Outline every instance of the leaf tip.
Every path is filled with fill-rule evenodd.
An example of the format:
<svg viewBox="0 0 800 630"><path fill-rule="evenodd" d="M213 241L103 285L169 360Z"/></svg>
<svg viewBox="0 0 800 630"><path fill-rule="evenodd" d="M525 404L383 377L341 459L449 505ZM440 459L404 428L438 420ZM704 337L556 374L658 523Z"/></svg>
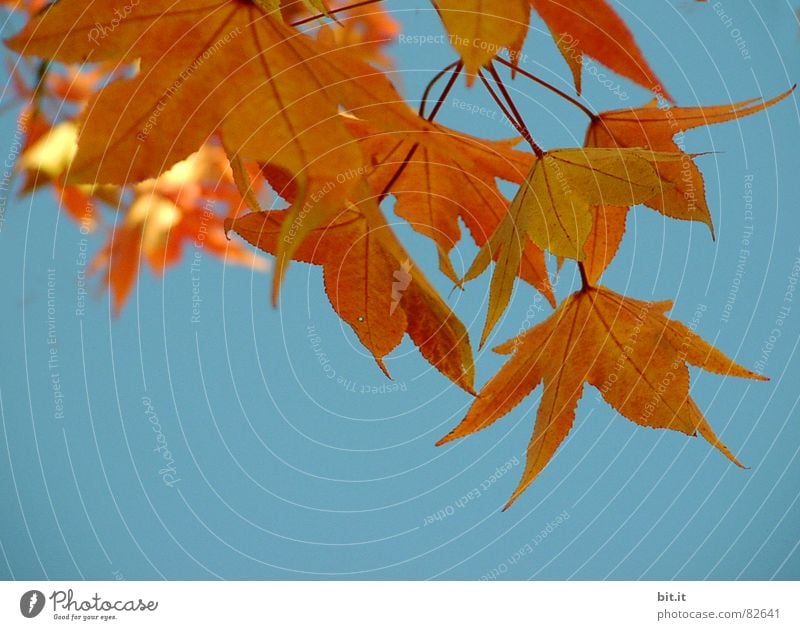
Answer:
<svg viewBox="0 0 800 630"><path fill-rule="evenodd" d="M525 489L519 489L518 487L507 501L500 512L504 513L513 505Z"/></svg>
<svg viewBox="0 0 800 630"><path fill-rule="evenodd" d="M467 70L464 74L465 75L466 83L467 88L473 88L477 74L477 73L471 70Z"/></svg>
<svg viewBox="0 0 800 630"><path fill-rule="evenodd" d="M231 240L230 232L234 230L235 218L225 218L223 222L223 229L227 240Z"/></svg>
<svg viewBox="0 0 800 630"><path fill-rule="evenodd" d="M487 342L493 330L496 323L496 319L488 315L482 332L478 347L479 351L483 349Z"/></svg>
<svg viewBox="0 0 800 630"><path fill-rule="evenodd" d="M548 303L552 307L554 310L557 306L556 298L551 286L548 284L547 290L542 292L543 295Z"/></svg>
<svg viewBox="0 0 800 630"><path fill-rule="evenodd" d="M438 440L435 444L436 448L444 445L454 440L453 433L452 431L446 435Z"/></svg>
<svg viewBox="0 0 800 630"><path fill-rule="evenodd" d="M375 360L378 366L383 373L389 380L393 380L384 362L382 357L375 357Z"/></svg>
<svg viewBox="0 0 800 630"><path fill-rule="evenodd" d="M23 54L25 47L25 42L26 38L23 37L26 29L24 29L19 32L8 37L3 38L2 41L3 45L10 50L19 54Z"/></svg>
<svg viewBox="0 0 800 630"><path fill-rule="evenodd" d="M462 388L468 393L474 397L478 398L478 393L475 389L473 384L471 383L462 383Z"/></svg>

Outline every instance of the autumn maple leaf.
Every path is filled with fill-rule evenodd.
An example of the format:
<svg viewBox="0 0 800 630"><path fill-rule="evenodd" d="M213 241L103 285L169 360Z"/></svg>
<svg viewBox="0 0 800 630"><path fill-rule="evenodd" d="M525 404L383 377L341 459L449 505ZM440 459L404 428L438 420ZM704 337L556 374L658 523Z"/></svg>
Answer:
<svg viewBox="0 0 800 630"><path fill-rule="evenodd" d="M209 2L198 0L176 3L169 0L159 0L133 5L125 20L119 20L112 3L95 3L89 12L81 1L61 0L5 43L16 51L69 63L139 60L139 72L131 80L117 81L100 91L87 108L71 179L82 182L125 183L154 177L198 149L217 129L222 129L226 146L244 158L271 162L297 173L310 165L310 156L325 155L338 144L348 145L348 135L336 118L339 102L325 89L307 94L307 87L329 77L311 61L323 52L312 39L298 34L275 16L265 14L256 4L242 0ZM336 170L320 160L316 167L328 170L321 177L335 176ZM297 57L311 60L298 64Z"/></svg>
<svg viewBox="0 0 800 630"><path fill-rule="evenodd" d="M386 52L386 46L392 42L400 32L400 24L392 18L390 12L378 4L366 4L359 6L350 6L349 0L340 0L331 4L331 10L347 8L345 15L337 15L335 24L326 23L319 26L316 36L322 43L332 48L347 48L349 53L380 68L388 69L394 67L394 62Z"/></svg>
<svg viewBox="0 0 800 630"><path fill-rule="evenodd" d="M396 199L395 213L408 221L414 229L435 242L439 253L440 268L453 282L460 283L448 254L461 238L459 220L463 220L477 246L484 245L507 213L509 202L498 190L496 180L500 179L514 183L523 181L532 164L534 155L514 149L520 140L485 140L449 129L418 117L416 126L401 133L381 133L363 121L350 121L349 128L360 137L365 153L373 157L368 181L377 194L392 193ZM551 304L555 304L542 250L533 243L527 243L523 250L519 275L543 294Z"/></svg>
<svg viewBox="0 0 800 630"><path fill-rule="evenodd" d="M9 69L11 80L14 87L14 100L24 104L18 120L18 128L25 131L22 147L16 167L23 177L19 192L21 197L44 187L50 186L63 209L87 231L92 231L98 223L98 202L103 202L115 208L120 204L118 190L112 186L66 184L65 179L77 149L78 127L73 118L75 112L95 89L104 73L98 69L82 72L70 67L54 69L44 62L39 62L28 68L19 63ZM36 78L32 81L26 76L26 70Z"/></svg>
<svg viewBox="0 0 800 630"><path fill-rule="evenodd" d="M585 382L597 388L605 400L623 416L642 426L671 429L690 435L700 434L738 466L742 465L718 438L689 394L689 364L720 374L761 380L765 378L738 365L703 340L686 326L663 315L671 306L670 302L644 302L620 295L602 287L590 287L572 295L544 322L496 348L497 352L513 356L482 390L463 420L439 445L484 429L506 414L543 382L544 389L522 479L506 506L511 505L545 467L570 431Z"/></svg>
<svg viewBox="0 0 800 630"><path fill-rule="evenodd" d="M771 100L751 99L731 104L701 107L675 107L659 105L659 101L654 99L642 107L603 112L592 119L587 129L585 145L591 147L645 148L656 151L681 152L683 157L678 161L664 161L653 163L656 173L663 184L652 198L643 200L642 204L672 218L704 222L713 233L712 217L707 204L703 176L694 161L695 156L684 153L684 132L697 127L730 121L759 112L779 102L793 92L794 87ZM585 246L585 266L590 283L598 279L616 253L624 233L628 207L595 207L593 226Z"/></svg>
<svg viewBox="0 0 800 630"><path fill-rule="evenodd" d="M651 198L658 190L661 184L655 169L656 162L677 160L680 154L631 149L591 149L560 149L546 152L534 162L530 172L514 199L506 216L481 250L465 276L465 280L474 279L484 271L493 257L497 260L491 283L488 315L481 340L482 345L510 302L524 247L529 240L557 256L581 260L585 258L584 247L592 226L592 207L599 204L630 205Z"/></svg>
<svg viewBox="0 0 800 630"><path fill-rule="evenodd" d="M69 181L85 183L123 183L155 177L200 148L215 132L220 132L225 148L239 160L268 163L295 176L301 191L291 211L303 220L287 222L280 246L289 258L306 233L335 213L352 191L353 181L338 181L343 170L363 168L363 155L338 114L344 107L387 128L413 114L408 107L382 107L403 101L384 74L340 48L331 48L285 24L270 3L241 0L184 0L153 0L129 6L124 20L118 19L116 5L96 2L89 12L79 0L60 0L5 43L14 50L68 63L105 61L130 62L138 60L138 73L131 79L113 81L87 103ZM275 274L273 295L276 300L281 274Z"/></svg>
<svg viewBox="0 0 800 630"><path fill-rule="evenodd" d="M484 0L432 0L448 32L450 43L460 55L464 63L468 79L471 84L477 72L504 49L510 51L512 58L516 56L527 34L530 15L530 7L527 0L507 0L501 3L491 3Z"/></svg>
<svg viewBox="0 0 800 630"><path fill-rule="evenodd" d="M399 344L406 333L429 362L451 380L468 391L473 392L474 369L471 349L466 329L430 284L399 242L374 201L368 198L357 205L350 204L332 221L311 231L294 255L296 260L323 266L325 291L338 315L350 325L363 344L373 355L380 368L388 375L383 358ZM267 211L248 214L226 222L226 226L260 249L275 254L282 225L290 217L286 211Z"/></svg>
<svg viewBox="0 0 800 630"><path fill-rule="evenodd" d="M585 383L594 386L618 413L641 425L701 435L738 465L689 396L689 365L748 378L760 378L703 341L693 330L663 315L671 304L638 301L594 285L619 248L630 206L642 203L669 217L711 223L702 176L678 135L695 126L732 120L762 110L788 95L715 107L663 107L670 99L626 25L608 0L431 0L460 58L434 76L423 94L420 110L414 112L381 69L394 68L385 46L399 31L387 12L368 1L349 6L346 0L149 0L120 7L108 1L28 0L17 6L30 21L7 45L22 54L39 57L15 65L9 81L31 115L18 167L24 173L22 194L50 185L68 212L88 225L101 219L97 202L113 206L118 220L90 269L103 275L119 312L144 263L158 273L177 262L188 243L231 260L264 266L264 260L225 238L228 229L276 258L272 301L292 260L322 266L325 291L336 313L349 325L385 373L385 359L408 335L425 359L449 379L473 395L475 368L467 331L403 247L381 211L381 202L393 195L395 213L437 246L441 270L458 285L475 278L495 261L481 347L507 307L518 276L533 285L556 307L544 252L579 262L583 288L563 301L546 320L497 349L513 356L477 397L461 424L439 443L468 435L494 423L542 383L544 388L523 477L508 505L518 498L544 468L570 430ZM642 107L594 114L583 103L518 64L533 10L545 21L581 92L581 72L589 57L660 97ZM584 147L542 151L494 63L494 59L581 109L591 118ZM518 140L485 140L433 122L463 71L470 86L476 77L534 154L517 150ZM462 279L449 258L462 236L462 221L480 250ZM258 192L265 179L288 204L285 210L261 212ZM452 71L431 112L425 112L431 91L448 71ZM511 202L500 193L499 180L520 185Z"/></svg>
<svg viewBox="0 0 800 630"><path fill-rule="evenodd" d="M641 51L632 34L623 21L606 0L530 0L532 5L546 23L572 72L577 91L581 92L581 74L584 55L595 59L615 72L652 91L660 93L668 100L672 100L659 81Z"/></svg>
<svg viewBox="0 0 800 630"><path fill-rule="evenodd" d="M17 166L24 177L19 196L26 195L48 185L52 186L61 207L86 231L94 230L98 222L97 202L101 200L115 207L119 199L115 188L90 185L65 185L64 178L76 150L77 128L74 122L67 120L53 126L36 110L29 109L22 114L28 132Z"/></svg>
<svg viewBox="0 0 800 630"><path fill-rule="evenodd" d="M671 100L645 58L630 31L617 13L605 0L508 0L501 3L490 3L485 0L432 0L448 32L450 41L463 60L471 82L476 73L504 50L508 51L513 65L517 65L520 51L528 32L531 6L547 25L558 47L568 64L573 75L577 92L581 91L581 76L584 56L592 57L615 72Z"/></svg>
<svg viewBox="0 0 800 630"><path fill-rule="evenodd" d="M88 266L90 273L100 275L110 290L115 314L120 312L133 287L143 260L158 274L178 262L187 243L192 243L197 250L224 258L227 262L241 264L262 271L267 269L266 261L227 239L223 228L225 216L236 215L242 208L243 202L233 181L225 154L219 147L204 146L201 150L178 164L158 178L139 183L133 187L133 198L120 223L114 226L105 245ZM224 215L219 213L217 205L222 206Z"/></svg>

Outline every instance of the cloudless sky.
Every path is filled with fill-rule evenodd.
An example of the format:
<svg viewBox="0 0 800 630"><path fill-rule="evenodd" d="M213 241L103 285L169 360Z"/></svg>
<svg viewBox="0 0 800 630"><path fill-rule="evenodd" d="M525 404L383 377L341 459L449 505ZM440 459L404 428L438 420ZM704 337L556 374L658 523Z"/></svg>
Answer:
<svg viewBox="0 0 800 630"><path fill-rule="evenodd" d="M0 225L2 371L0 377L0 577L23 579L302 579L345 578L376 579L800 579L800 424L798 420L800 297L783 302L800 250L797 100L794 96L760 115L687 134L687 142L704 174L717 239L702 225L671 221L643 207L632 211L622 249L602 283L639 300L674 300L673 318L697 322L697 332L742 364L771 376L767 384L692 371L692 394L718 434L750 468L739 470L703 440L639 427L619 416L587 385L569 438L530 489L505 514L499 511L519 480L540 390L491 429L440 449L433 444L460 420L472 399L426 364L408 340L386 361L395 381L387 381L347 326L336 318L322 290L320 270L297 264L290 268L279 311L268 306L268 275L202 258L199 323L192 323L191 247L183 263L159 279L146 270L121 317L111 317L107 294L89 298L84 314L77 314L76 278L81 235L46 192L7 204ZM686 1L612 2L632 29L652 66L680 105L717 104L782 93L800 78L800 33L792 2L695 2ZM520 77L511 90L538 142L547 148L582 144L586 121L580 111ZM448 45L394 44L398 82L408 99L417 100L432 74L455 58ZM441 111L440 121L485 138L513 135L500 116L470 114L459 102L496 108L480 89L459 83ZM570 74L542 22L534 17L522 64L570 92ZM551 310L532 288L521 285L491 341L500 342L543 319ZM629 97L625 101L590 73L583 74L586 100L597 111L645 103L649 94L607 72ZM477 340L485 315L488 275L447 298ZM441 34L441 24L427 2L386 1L407 34ZM437 272L434 247L392 216L411 252L446 297L452 286ZM5 108L0 120L0 156L10 152L14 138L14 110ZM488 349L477 354L479 385L495 373L503 361ZM555 287L561 299L577 284L574 266L567 263ZM458 270L469 264L476 249L466 242L453 257ZM763 357L782 307L789 306L778 341ZM155 417L172 458L169 472L152 427ZM63 393L63 418L55 409L54 372ZM51 347L57 348L57 368L49 364ZM89 238L92 253L103 239Z"/></svg>

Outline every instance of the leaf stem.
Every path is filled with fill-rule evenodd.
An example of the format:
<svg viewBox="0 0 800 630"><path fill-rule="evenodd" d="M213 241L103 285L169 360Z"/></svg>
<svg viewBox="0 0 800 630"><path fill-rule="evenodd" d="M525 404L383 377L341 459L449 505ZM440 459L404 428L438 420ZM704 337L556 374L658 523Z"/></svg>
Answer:
<svg viewBox="0 0 800 630"><path fill-rule="evenodd" d="M579 261L577 263L580 274L581 275L582 285L581 291L585 291L591 288L593 286L590 282L583 262Z"/></svg>
<svg viewBox="0 0 800 630"><path fill-rule="evenodd" d="M433 120L440 110L449 93L454 85L463 67L463 62L458 61L454 67L450 77L434 107L431 112L426 118L429 122Z"/></svg>
<svg viewBox="0 0 800 630"><path fill-rule="evenodd" d="M431 91L435 84L443 77L445 73L451 70L457 66L460 62L455 61L439 71L431 80L427 85L422 96L418 112L420 117L424 117L428 99Z"/></svg>
<svg viewBox="0 0 800 630"><path fill-rule="evenodd" d="M497 61L506 66L553 92L582 110L591 120L597 117L595 113L585 105L557 87L535 75L519 67L500 57L496 57Z"/></svg>
<svg viewBox="0 0 800 630"><path fill-rule="evenodd" d="M534 140L521 117L513 102L509 103L514 110L510 112L498 95L489 83L482 71L479 71L478 75L487 90L495 102L509 121L523 138L527 141L538 158L543 157L544 152Z"/></svg>
<svg viewBox="0 0 800 630"><path fill-rule="evenodd" d="M521 114L498 73L491 62L489 65L489 70L495 82L499 88L523 130L524 130L533 146L537 156L541 157L540 153L542 149L536 150L538 145L534 142Z"/></svg>
<svg viewBox="0 0 800 630"><path fill-rule="evenodd" d="M34 112L38 112L40 110L43 92L48 75L50 66L50 61L44 60L37 65L36 72L36 83L33 89L31 97L31 102Z"/></svg>
<svg viewBox="0 0 800 630"><path fill-rule="evenodd" d="M414 143L406 155L398 168L391 178L383 188L378 198L379 205L390 192L405 170L408 164L413 157L419 147L419 143Z"/></svg>
<svg viewBox="0 0 800 630"><path fill-rule="evenodd" d="M423 102L420 109L420 116L425 118L429 122L433 120L440 110L448 95L455 83L463 67L463 62L454 62L439 72L429 84L423 97ZM431 112L427 116L423 116L424 107L431 88L448 70L453 70L450 77ZM379 196L379 203L388 195L394 185L400 177L413 157L419 147L419 143L415 142L410 149L395 173L383 189Z"/></svg>
<svg viewBox="0 0 800 630"><path fill-rule="evenodd" d="M225 148L232 171L234 182L242 198L245 202L252 212L264 212L253 189L251 180L241 157L238 153L232 153L227 147Z"/></svg>
<svg viewBox="0 0 800 630"><path fill-rule="evenodd" d="M318 14L298 20L289 24L290 26L295 27L320 19L334 15L341 12L380 2L382 0L365 0L328 11L327 14Z"/></svg>
<svg viewBox="0 0 800 630"><path fill-rule="evenodd" d="M423 117L429 122L433 120L439 112L445 100L452 89L464 64L456 60L438 73L428 85L423 96L423 102L420 107L420 117ZM415 142L408 151L399 166L378 196L378 203L384 200L392 190L397 181L403 173L419 147L419 142ZM454 70L447 82L430 114L423 116L424 106L427 100L431 87L449 70ZM380 163L384 163L395 150L404 143L402 139L387 155Z"/></svg>

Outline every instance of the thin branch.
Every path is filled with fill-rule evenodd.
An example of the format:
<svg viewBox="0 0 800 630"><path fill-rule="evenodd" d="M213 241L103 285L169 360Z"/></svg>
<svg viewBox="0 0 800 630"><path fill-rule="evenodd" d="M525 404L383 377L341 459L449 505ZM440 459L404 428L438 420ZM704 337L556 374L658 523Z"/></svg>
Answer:
<svg viewBox="0 0 800 630"><path fill-rule="evenodd" d="M426 118L429 122L433 120L440 110L463 67L463 62L456 62L439 72L433 83L449 69L453 70L449 79L430 114ZM403 160L401 164L390 180L384 187L379 197L379 203L387 196L408 165L419 147L419 143L414 143ZM426 90L425 100L429 91L430 90Z"/></svg>
<svg viewBox="0 0 800 630"><path fill-rule="evenodd" d="M463 62L458 62L454 68L449 79L432 111L426 118L428 121L432 121L438 113L452 88L463 67Z"/></svg>
<svg viewBox="0 0 800 630"><path fill-rule="evenodd" d="M478 75L487 91L500 108L502 112L518 133L522 136L524 134L520 123L507 108L506 106L491 86L483 73L480 71Z"/></svg>
<svg viewBox="0 0 800 630"><path fill-rule="evenodd" d="M519 115L519 112L514 108L515 112L510 112L502 100L489 83L482 71L479 71L478 75L487 90L495 102L509 121L517 131L529 144L537 157L541 158L544 154L544 152L535 141Z"/></svg>
<svg viewBox="0 0 800 630"><path fill-rule="evenodd" d="M527 130L524 120L516 105L499 75L491 62L488 67L490 73L496 85L497 85L520 125L523 129Z"/></svg>
<svg viewBox="0 0 800 630"><path fill-rule="evenodd" d="M418 112L420 117L424 117L428 99L431 91L434 86L444 75L446 73L456 67L460 63L457 61L450 64L438 72L427 85L423 93Z"/></svg>
<svg viewBox="0 0 800 630"><path fill-rule="evenodd" d="M539 84L563 98L583 111L589 118L594 119L597 117L595 113L585 105L565 92L548 82L500 57L496 57L497 61L519 73L529 79Z"/></svg>

